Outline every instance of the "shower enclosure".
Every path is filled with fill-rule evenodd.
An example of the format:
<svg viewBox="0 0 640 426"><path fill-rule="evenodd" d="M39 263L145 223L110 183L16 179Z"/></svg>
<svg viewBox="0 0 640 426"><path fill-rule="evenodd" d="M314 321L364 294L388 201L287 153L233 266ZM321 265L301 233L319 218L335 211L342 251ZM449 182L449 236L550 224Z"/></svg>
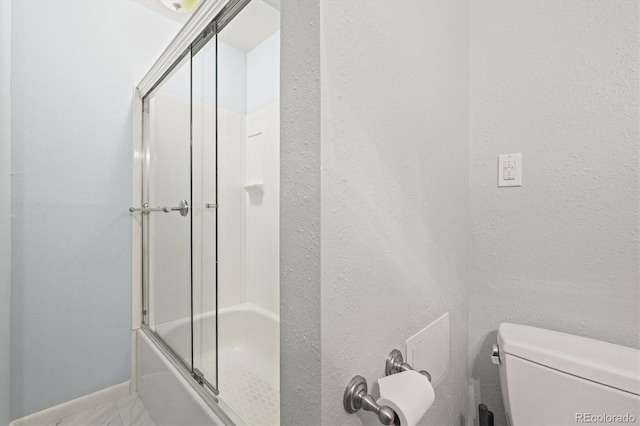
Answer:
<svg viewBox="0 0 640 426"><path fill-rule="evenodd" d="M140 139L136 160L141 174L135 180L137 205L130 209L134 215L134 236L139 234L139 268L134 267L134 296L139 308L140 330L225 423L279 424L279 18L278 3L259 0L205 1L137 88L136 123ZM147 362L138 352L138 391L152 414L155 406L162 417L163 396L153 392L156 374L144 374Z"/></svg>

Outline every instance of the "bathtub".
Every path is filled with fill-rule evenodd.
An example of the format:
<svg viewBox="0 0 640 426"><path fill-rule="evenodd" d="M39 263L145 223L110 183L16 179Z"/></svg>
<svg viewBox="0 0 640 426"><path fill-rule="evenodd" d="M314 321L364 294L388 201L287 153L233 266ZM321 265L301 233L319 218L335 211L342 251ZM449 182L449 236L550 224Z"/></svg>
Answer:
<svg viewBox="0 0 640 426"><path fill-rule="evenodd" d="M139 330L137 354L137 385L140 396L156 423L170 425L222 424L227 423L273 425L279 425L279 316L249 302L220 309L218 313L218 399L217 404L200 389L191 387L190 382L154 342L154 336L143 330ZM194 347L194 365L205 373L205 378L214 383L216 357L215 340L211 338L200 339L196 337ZM190 321L186 318L157 325L157 329L175 348L178 353L189 351ZM194 335L215 336L215 313L205 313L194 316ZM183 406L190 408L186 409L177 408Z"/></svg>

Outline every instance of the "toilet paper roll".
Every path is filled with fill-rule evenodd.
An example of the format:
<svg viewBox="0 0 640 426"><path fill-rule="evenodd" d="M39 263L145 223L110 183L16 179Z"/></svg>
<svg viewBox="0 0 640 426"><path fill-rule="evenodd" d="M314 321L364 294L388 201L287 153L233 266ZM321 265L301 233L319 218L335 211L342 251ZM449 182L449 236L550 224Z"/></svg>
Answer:
<svg viewBox="0 0 640 426"><path fill-rule="evenodd" d="M388 406L394 410L400 420L400 426L415 426L420 420L433 403L435 399L435 393L431 384L427 378L416 371L409 370L378 379L380 393L380 397L376 402L382 406Z"/></svg>

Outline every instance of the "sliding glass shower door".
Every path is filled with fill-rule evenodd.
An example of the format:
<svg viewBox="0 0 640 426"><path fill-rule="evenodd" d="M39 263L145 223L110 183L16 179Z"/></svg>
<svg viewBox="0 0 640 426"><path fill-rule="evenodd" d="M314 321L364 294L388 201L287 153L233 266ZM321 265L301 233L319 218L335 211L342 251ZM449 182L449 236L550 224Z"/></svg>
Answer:
<svg viewBox="0 0 640 426"><path fill-rule="evenodd" d="M168 69L158 73L143 95L143 146L142 207L131 210L142 213L143 259L143 329L184 375L191 375L189 382L199 393L220 406L234 424L279 425L279 230L280 100L279 96L280 14L276 4L259 0L234 0L194 38Z"/></svg>
<svg viewBox="0 0 640 426"><path fill-rule="evenodd" d="M218 234L217 127L217 38L212 30L212 35L204 38L192 49L192 97L191 101L192 121L192 181L194 210L193 215L192 240L193 277L193 297L194 367L205 385L217 392L218 382L217 330Z"/></svg>
<svg viewBox="0 0 640 426"><path fill-rule="evenodd" d="M144 167L143 202L152 210L143 214L144 263L143 274L144 304L143 318L145 324L202 385L217 394L217 178L216 155L216 38L211 36L201 40L198 47L190 49L183 58L150 94L145 97L143 120Z"/></svg>
<svg viewBox="0 0 640 426"><path fill-rule="evenodd" d="M169 346L185 365L192 367L192 337L191 328L192 292L191 229L192 225L191 192L191 110L190 102L191 63L188 56L174 68L173 72L157 89L144 99L144 114L143 119L145 158L144 169L146 185L143 192L143 201L149 208L162 209L144 214L143 219L146 250L144 274L146 295L145 321L154 332ZM184 210L170 210L182 204Z"/></svg>

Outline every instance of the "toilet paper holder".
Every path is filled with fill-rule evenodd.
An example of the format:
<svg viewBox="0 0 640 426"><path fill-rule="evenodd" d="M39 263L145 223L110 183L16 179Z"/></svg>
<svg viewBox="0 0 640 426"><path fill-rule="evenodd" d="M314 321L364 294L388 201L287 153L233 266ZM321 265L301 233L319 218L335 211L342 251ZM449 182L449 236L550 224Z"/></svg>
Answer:
<svg viewBox="0 0 640 426"><path fill-rule="evenodd" d="M398 349L392 350L387 358L385 365L385 376L387 376L409 370L414 370L409 364L405 363L402 354ZM426 377L431 382L432 380L431 375L425 370L420 370L419 373Z"/></svg>
<svg viewBox="0 0 640 426"><path fill-rule="evenodd" d="M343 404L345 411L351 414L356 412L361 409L376 413L380 422L385 425L398 424L397 416L394 410L387 406L380 406L368 392L368 386L365 378L357 374L351 379L346 388L343 398ZM399 350L395 349L390 352L385 363L385 376L387 376L409 370L414 370L409 364L405 363L402 354ZM422 370L418 372L425 376L431 383L431 376L427 371Z"/></svg>
<svg viewBox="0 0 640 426"><path fill-rule="evenodd" d="M390 425L394 424L396 415L393 409L387 406L381 406L377 404L375 400L368 392L368 386L365 378L356 374L350 381L345 390L343 398L343 404L346 411L351 414L356 412L362 409L366 411L370 411L376 413L380 422L384 425Z"/></svg>

